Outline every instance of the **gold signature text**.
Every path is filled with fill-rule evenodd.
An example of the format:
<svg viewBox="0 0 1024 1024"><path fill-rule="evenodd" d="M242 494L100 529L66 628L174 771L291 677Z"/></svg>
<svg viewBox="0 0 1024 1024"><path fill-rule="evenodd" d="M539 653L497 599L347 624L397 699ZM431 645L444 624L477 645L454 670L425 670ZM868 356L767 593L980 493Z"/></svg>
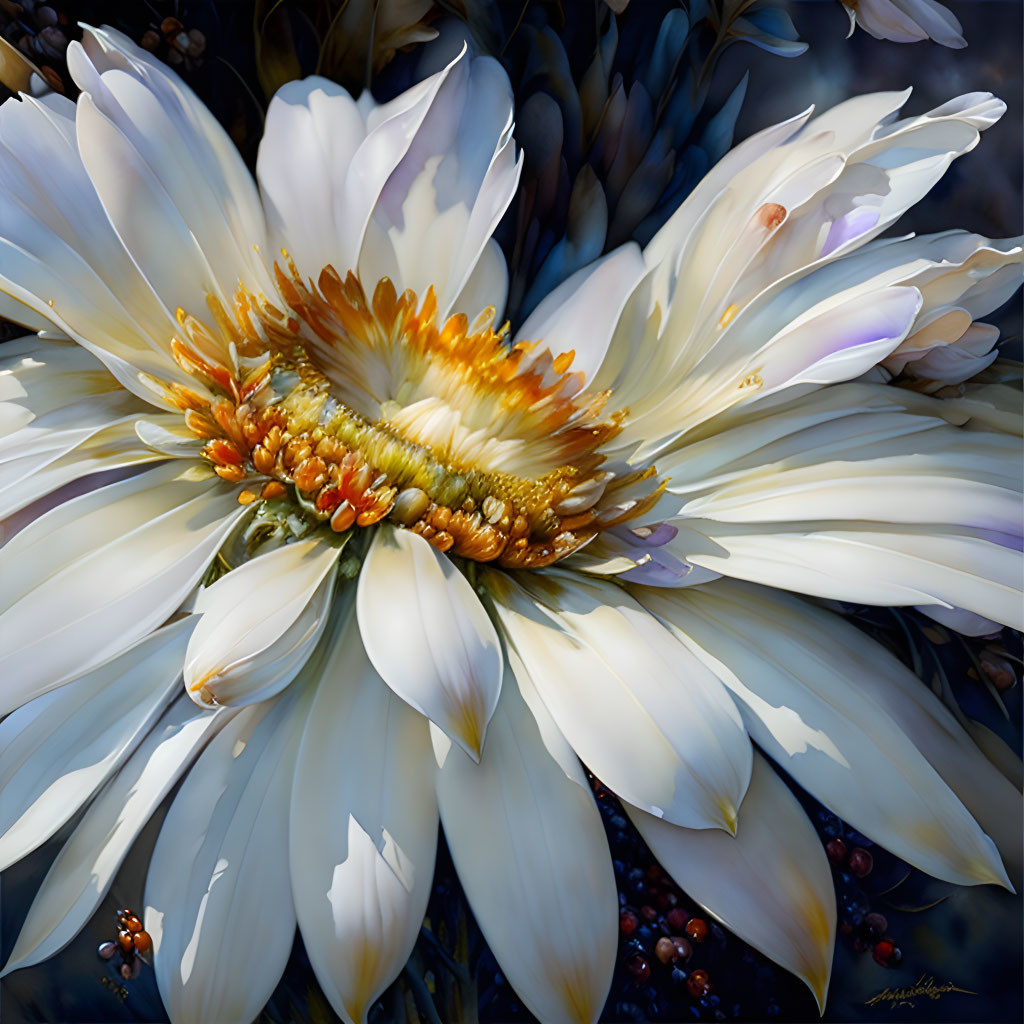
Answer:
<svg viewBox="0 0 1024 1024"><path fill-rule="evenodd" d="M900 988L887 988L867 1000L865 1005L872 1006L888 1003L895 1007L903 1006L914 1007L916 999L927 998L934 1001L949 993L959 993L973 995L977 993L957 986L950 982L938 983L930 975L922 974L918 981L911 986Z"/></svg>

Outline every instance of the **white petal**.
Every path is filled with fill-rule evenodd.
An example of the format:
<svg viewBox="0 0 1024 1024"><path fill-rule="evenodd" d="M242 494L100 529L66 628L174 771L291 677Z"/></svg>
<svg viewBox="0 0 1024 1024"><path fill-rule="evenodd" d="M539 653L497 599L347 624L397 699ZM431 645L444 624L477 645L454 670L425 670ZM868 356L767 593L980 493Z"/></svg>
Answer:
<svg viewBox="0 0 1024 1024"><path fill-rule="evenodd" d="M271 230L271 251L275 256L283 246L304 275L316 279L324 267L332 264L342 277L351 267L341 263L343 248L358 250L359 239L350 240L346 247L343 240L361 227L338 219L350 162L367 132L363 116L347 90L323 78L313 77L288 83L276 92L268 108L264 133L260 144L257 171Z"/></svg>
<svg viewBox="0 0 1024 1024"><path fill-rule="evenodd" d="M376 669L397 694L439 726L476 759L483 746L487 724L497 702L501 682L502 660L498 637L471 585L454 564L420 537L406 530L380 527L360 572L357 605L360 630L369 657Z"/></svg>
<svg viewBox="0 0 1024 1024"><path fill-rule="evenodd" d="M40 465L36 455L12 460L3 467L19 477L0 489L0 517L5 518L69 484L102 472L134 466L156 461L161 457L138 442L133 419L129 418L99 429L60 454Z"/></svg>
<svg viewBox="0 0 1024 1024"><path fill-rule="evenodd" d="M510 676L505 682L480 764L475 763L436 730L432 730L440 768L437 787L443 825L456 868L476 919L506 978L531 1012L541 1021L592 1024L599 1018L610 986L617 949L617 896L605 831L584 774L565 741L562 765L551 757L535 720Z"/></svg>
<svg viewBox="0 0 1024 1024"><path fill-rule="evenodd" d="M11 681L0 708L3 713L112 657L162 623L198 581L224 539L245 512L229 488L201 467L171 463L63 504L26 527L0 551L6 593L0 600L0 675Z"/></svg>
<svg viewBox="0 0 1024 1024"><path fill-rule="evenodd" d="M532 574L519 586L506 576L490 572L485 579L509 648L509 658L522 684L535 688L557 725L582 760L606 785L630 802L668 820L692 827L733 829L749 777L752 752L736 708L719 681L648 613L616 586L568 573Z"/></svg>
<svg viewBox="0 0 1024 1024"><path fill-rule="evenodd" d="M686 446L658 463L658 470L672 477L668 489L682 497L670 514L732 522L799 521L836 519L921 524L974 527L1010 534L1019 528L1021 480L1017 445L1006 435L952 427L936 417L919 415L887 401L889 387L856 386L850 389L834 388L788 404L770 416L739 422L735 427L698 444ZM860 396L875 404L877 412L860 405ZM667 498L659 504L659 514L670 505ZM848 401L858 403L843 416Z"/></svg>
<svg viewBox="0 0 1024 1024"><path fill-rule="evenodd" d="M775 127L737 147L706 177L652 241L643 255L652 273L632 323L616 333L597 381L603 387L618 383L614 400L633 414L618 441L625 447L692 426L738 401L761 400L773 389L804 381L820 383L858 374L902 341L904 314L913 297L886 290L913 275L913 268L869 281L864 260L845 268L843 254L873 238L929 190L956 156L972 148L1001 105L980 94L894 126L879 125L907 96L884 94L857 98L820 117L793 136L802 118ZM653 368L642 385L634 368ZM851 270L860 270L860 280L840 282Z"/></svg>
<svg viewBox="0 0 1024 1024"><path fill-rule="evenodd" d="M130 650L74 682L29 702L0 722L0 871L46 841L71 818L133 751L176 692L181 663L192 624L184 620L153 633Z"/></svg>
<svg viewBox="0 0 1024 1024"><path fill-rule="evenodd" d="M190 641L184 667L184 681L190 696L201 706L248 704L274 696L292 681L313 650L327 622L336 574L335 568L342 546L314 539L289 544L252 559L226 574L199 595L195 610L203 616Z"/></svg>
<svg viewBox="0 0 1024 1024"><path fill-rule="evenodd" d="M692 830L676 826L633 808L627 810L653 854L678 884L714 917L761 952L801 978L810 987L823 1011L830 976L836 924L835 899L831 874L819 838L794 797L762 757L757 755L735 838L719 830Z"/></svg>
<svg viewBox="0 0 1024 1024"><path fill-rule="evenodd" d="M226 710L211 713L198 709L182 696L171 708L92 803L56 858L38 891L3 974L41 962L64 948L89 920L105 896L132 843L198 751L234 712Z"/></svg>
<svg viewBox="0 0 1024 1024"><path fill-rule="evenodd" d="M594 376L604 360L608 346L627 300L643 275L644 265L639 248L633 243L629 243L598 259L576 272L546 296L534 310L517 333L515 340L540 341L556 354L575 350L572 370L584 372L588 382Z"/></svg>
<svg viewBox="0 0 1024 1024"><path fill-rule="evenodd" d="M3 204L3 289L105 359L129 359L137 366L122 374L110 367L124 384L146 399L146 390L138 380L138 368L179 379L183 377L164 349L176 325L129 257L106 216L81 161L75 135L75 105L61 97L45 102L27 97L0 105L0 200Z"/></svg>
<svg viewBox="0 0 1024 1024"><path fill-rule="evenodd" d="M1007 883L993 844L894 719L869 695L880 687L900 685L892 679L909 673L897 660L881 650L863 653L877 645L839 618L783 594L723 579L696 590L636 593L645 605L677 629L679 637L705 660L737 698L750 737L804 788L860 831L919 869L957 884ZM984 776L1007 793L1013 791L992 768ZM956 744L949 740L949 757L956 757ZM868 674L879 682L862 682Z"/></svg>
<svg viewBox="0 0 1024 1024"><path fill-rule="evenodd" d="M431 889L437 837L437 813L427 721L394 695L373 669L362 646L355 614L350 612L347 623L340 616L334 637L325 642L306 675L321 675L301 746L291 801L290 850L293 895L300 928L316 976L335 1011L347 1021L362 1024L374 1002L404 966L419 934Z"/></svg>
<svg viewBox="0 0 1024 1024"><path fill-rule="evenodd" d="M679 533L666 547L683 560L729 576L820 597L876 605L941 605L961 608L1016 628L1024 628L1024 611L1020 590L1024 564L1015 538L974 529L930 525L925 527L839 520L792 523L737 524L696 520L675 520Z"/></svg>
<svg viewBox="0 0 1024 1024"><path fill-rule="evenodd" d="M204 311L206 291L230 299L239 280L251 288L264 288L270 283L257 252L264 246L263 215L254 183L237 150L221 126L176 76L117 31L89 30L82 44L71 44L68 55L69 69L82 91L77 108L77 133L83 161L112 224L135 262L171 311L181 304L197 315ZM133 203L145 199L147 218L132 217Z"/></svg>
<svg viewBox="0 0 1024 1024"><path fill-rule="evenodd" d="M151 860L146 883L144 925L152 937L157 983L172 1022L215 1021L225 1024L249 1024L269 999L286 965L294 937L295 919L288 877L287 820L295 757L308 703L298 690L272 704L266 703L241 710L208 745L180 789L164 821Z"/></svg>
<svg viewBox="0 0 1024 1024"><path fill-rule="evenodd" d="M19 340L5 342L0 360L0 409L5 410L0 425L0 435L23 426L58 409L73 405L82 400L108 394L118 389L117 382L95 357L78 345L70 342L52 341L33 336ZM23 419L16 423L9 420L15 409L21 409Z"/></svg>
<svg viewBox="0 0 1024 1024"><path fill-rule="evenodd" d="M472 325L477 315L489 308L495 309L495 318L500 322L506 303L509 284L507 264L500 246L492 237L483 250L472 272L452 305L453 311L466 313Z"/></svg>
<svg viewBox="0 0 1024 1024"><path fill-rule="evenodd" d="M409 287L422 296L431 285L435 287L441 319L456 311L452 304L465 285L516 189L523 159L516 160L511 132L512 96L507 74L494 59L459 57L441 74L442 78L431 104L408 149L380 192L373 211L374 229L360 254L359 269L363 281L374 282L384 276L392 277L399 291Z"/></svg>

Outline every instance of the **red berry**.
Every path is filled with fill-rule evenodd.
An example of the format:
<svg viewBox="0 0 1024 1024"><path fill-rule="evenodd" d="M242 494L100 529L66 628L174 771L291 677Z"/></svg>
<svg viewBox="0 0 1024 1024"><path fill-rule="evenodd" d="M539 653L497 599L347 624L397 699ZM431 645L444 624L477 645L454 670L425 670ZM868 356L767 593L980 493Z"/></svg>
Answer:
<svg viewBox="0 0 1024 1024"><path fill-rule="evenodd" d="M690 942L685 938L681 936L671 936L670 938L674 948L674 955L673 960L688 959L692 954L693 948Z"/></svg>
<svg viewBox="0 0 1024 1024"><path fill-rule="evenodd" d="M666 923L672 932L683 932L687 921L687 915L680 907L675 907L666 914Z"/></svg>
<svg viewBox="0 0 1024 1024"><path fill-rule="evenodd" d="M708 926L704 920L696 917L690 919L687 923L685 929L685 933L692 941L700 943L706 939L708 934Z"/></svg>
<svg viewBox="0 0 1024 1024"><path fill-rule="evenodd" d="M626 962L626 966L637 984L644 984L649 980L651 972L650 966L646 958L636 953Z"/></svg>
<svg viewBox="0 0 1024 1024"><path fill-rule="evenodd" d="M690 994L693 998L699 998L707 994L711 988L707 972L702 969L692 970L687 979L687 987Z"/></svg>
<svg viewBox="0 0 1024 1024"><path fill-rule="evenodd" d="M126 981L132 978L132 965L128 963L123 963L120 968L120 974Z"/></svg>
<svg viewBox="0 0 1024 1024"><path fill-rule="evenodd" d="M649 905L644 905L640 911L641 915L647 922L652 923L657 920L658 914L657 910L653 907Z"/></svg>
<svg viewBox="0 0 1024 1024"><path fill-rule="evenodd" d="M873 951L873 957L876 962L883 966L889 966L893 960L896 947L890 940L883 939L875 944Z"/></svg>
<svg viewBox="0 0 1024 1024"><path fill-rule="evenodd" d="M828 858L832 864L839 866L844 862L847 852L847 847L845 842L841 839L834 839L826 845L826 851Z"/></svg>
<svg viewBox="0 0 1024 1024"><path fill-rule="evenodd" d="M666 964L675 959L675 946L672 940L668 937L660 937L655 946L655 954L659 961Z"/></svg>
<svg viewBox="0 0 1024 1024"><path fill-rule="evenodd" d="M140 920L135 916L133 915L128 917L125 923L125 927L130 931L134 933L142 930L142 925Z"/></svg>
<svg viewBox="0 0 1024 1024"><path fill-rule="evenodd" d="M881 913L874 912L866 915L863 922L865 927L869 934L877 938L884 936L887 930L887 920Z"/></svg>
<svg viewBox="0 0 1024 1024"><path fill-rule="evenodd" d="M134 947L132 933L124 929L119 930L117 940L120 947L125 953L132 951Z"/></svg>
<svg viewBox="0 0 1024 1024"><path fill-rule="evenodd" d="M133 939L134 947L137 952L143 954L149 951L152 945L152 939L148 932L140 930L134 934Z"/></svg>
<svg viewBox="0 0 1024 1024"><path fill-rule="evenodd" d="M862 848L856 847L850 853L848 866L851 872L858 877L862 878L868 875L871 871L873 867L873 859L870 853Z"/></svg>
<svg viewBox="0 0 1024 1024"><path fill-rule="evenodd" d="M658 881L663 877L664 873L663 869L656 863L649 866L646 872L646 876L648 880L654 882Z"/></svg>
<svg viewBox="0 0 1024 1024"><path fill-rule="evenodd" d="M658 894L656 901L659 910L665 913L677 905L678 899L675 894L670 891L666 891Z"/></svg>
<svg viewBox="0 0 1024 1024"><path fill-rule="evenodd" d="M639 920L632 911L627 910L620 913L620 923L619 925L621 934L628 937L634 932L639 925Z"/></svg>

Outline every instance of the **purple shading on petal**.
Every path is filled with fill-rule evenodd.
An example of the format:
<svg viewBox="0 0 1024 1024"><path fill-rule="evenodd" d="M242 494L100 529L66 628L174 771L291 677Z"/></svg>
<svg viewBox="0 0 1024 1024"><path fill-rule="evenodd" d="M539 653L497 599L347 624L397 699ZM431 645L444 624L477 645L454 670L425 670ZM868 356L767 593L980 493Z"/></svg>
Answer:
<svg viewBox="0 0 1024 1024"><path fill-rule="evenodd" d="M868 231L876 225L879 219L879 213L878 209L866 207L858 207L833 222L820 256L825 257L851 240Z"/></svg>

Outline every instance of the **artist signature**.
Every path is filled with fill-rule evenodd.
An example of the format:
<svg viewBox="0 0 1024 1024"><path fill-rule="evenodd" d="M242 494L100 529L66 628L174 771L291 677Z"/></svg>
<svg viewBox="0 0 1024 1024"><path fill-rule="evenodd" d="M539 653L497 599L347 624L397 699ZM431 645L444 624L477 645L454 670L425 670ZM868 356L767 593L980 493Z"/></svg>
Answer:
<svg viewBox="0 0 1024 1024"><path fill-rule="evenodd" d="M865 1005L872 1006L889 1003L894 1007L905 1006L914 1007L917 999L925 998L936 1000L949 993L958 993L976 995L977 993L957 986L950 982L936 983L933 977L923 974L919 980L911 986L900 988L887 988L867 1000Z"/></svg>

